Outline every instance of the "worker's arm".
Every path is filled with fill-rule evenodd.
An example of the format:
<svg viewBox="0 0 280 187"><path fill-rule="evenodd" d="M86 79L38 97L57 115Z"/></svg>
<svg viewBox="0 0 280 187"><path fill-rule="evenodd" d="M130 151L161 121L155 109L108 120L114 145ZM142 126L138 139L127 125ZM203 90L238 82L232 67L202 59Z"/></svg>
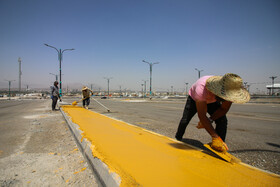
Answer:
<svg viewBox="0 0 280 187"><path fill-rule="evenodd" d="M94 93L91 89L90 91L92 96Z"/></svg>
<svg viewBox="0 0 280 187"><path fill-rule="evenodd" d="M214 121L225 115L226 115L226 114L229 110L232 104L232 102L228 101L223 101L220 108L219 108L212 114L210 118Z"/></svg>
<svg viewBox="0 0 280 187"><path fill-rule="evenodd" d="M215 130L214 129L211 123L206 114L207 114L207 105L206 101L196 101L196 106L199 119L202 124L206 130L210 135L210 136L214 138L218 138L219 137Z"/></svg>

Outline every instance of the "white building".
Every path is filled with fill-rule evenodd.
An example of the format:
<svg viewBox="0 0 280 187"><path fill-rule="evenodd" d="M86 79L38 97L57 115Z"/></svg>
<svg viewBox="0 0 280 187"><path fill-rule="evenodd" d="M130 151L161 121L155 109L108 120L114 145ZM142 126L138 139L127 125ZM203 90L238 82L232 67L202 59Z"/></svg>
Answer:
<svg viewBox="0 0 280 187"><path fill-rule="evenodd" d="M267 90L270 95L274 94L278 94L279 96L280 87L280 83L274 83L276 84L271 85L273 84L269 85L266 85Z"/></svg>

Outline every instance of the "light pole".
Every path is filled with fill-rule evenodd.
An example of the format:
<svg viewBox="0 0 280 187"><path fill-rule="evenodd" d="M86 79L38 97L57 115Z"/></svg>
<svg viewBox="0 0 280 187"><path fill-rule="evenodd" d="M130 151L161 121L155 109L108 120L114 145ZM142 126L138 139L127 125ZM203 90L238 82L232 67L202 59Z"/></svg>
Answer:
<svg viewBox="0 0 280 187"><path fill-rule="evenodd" d="M108 99L109 97L109 87L110 79L112 79L112 77L109 78L105 77L103 78L106 79L108 83Z"/></svg>
<svg viewBox="0 0 280 187"><path fill-rule="evenodd" d="M10 99L10 94L11 82L16 80L5 80L9 82L9 93L8 91L9 101Z"/></svg>
<svg viewBox="0 0 280 187"><path fill-rule="evenodd" d="M50 47L54 49L58 52L59 66L60 81L59 83L60 85L60 91L59 89L60 99L62 96L62 85L61 74L62 76L61 71L61 63L64 50L65 51L70 50L74 50L74 48L70 49L65 49L63 50L59 49L59 50L56 48L47 44L43 44L46 45L48 47Z"/></svg>
<svg viewBox="0 0 280 187"><path fill-rule="evenodd" d="M188 94L188 83L184 83L186 84L186 97Z"/></svg>
<svg viewBox="0 0 280 187"><path fill-rule="evenodd" d="M146 82L149 80L141 80L144 81L144 94L145 92L144 96L146 97L146 92L147 94L146 89Z"/></svg>
<svg viewBox="0 0 280 187"><path fill-rule="evenodd" d="M21 67L21 59L19 56L18 60L19 64L19 92L21 92L21 74L22 76Z"/></svg>
<svg viewBox="0 0 280 187"><path fill-rule="evenodd" d="M122 97L122 89L120 84L119 88L120 86L120 97Z"/></svg>
<svg viewBox="0 0 280 187"><path fill-rule="evenodd" d="M203 70L199 70L196 68L194 69L198 71L198 78L200 78L200 72L204 71Z"/></svg>
<svg viewBox="0 0 280 187"><path fill-rule="evenodd" d="M56 80L57 82L58 80L58 75L57 74L49 73L50 74L55 76Z"/></svg>
<svg viewBox="0 0 280 187"><path fill-rule="evenodd" d="M150 98L152 95L152 66L155 64L159 64L159 62L151 63L148 62L144 60L141 61L148 64L149 64L150 70Z"/></svg>
<svg viewBox="0 0 280 187"><path fill-rule="evenodd" d="M272 84L271 91L271 95L275 94L273 93L274 85L274 79L278 77L276 76L271 76L273 77L268 77L272 79Z"/></svg>
<svg viewBox="0 0 280 187"><path fill-rule="evenodd" d="M141 84L141 87L142 91L141 89L142 94L142 98L144 98L144 89L143 88L144 84Z"/></svg>

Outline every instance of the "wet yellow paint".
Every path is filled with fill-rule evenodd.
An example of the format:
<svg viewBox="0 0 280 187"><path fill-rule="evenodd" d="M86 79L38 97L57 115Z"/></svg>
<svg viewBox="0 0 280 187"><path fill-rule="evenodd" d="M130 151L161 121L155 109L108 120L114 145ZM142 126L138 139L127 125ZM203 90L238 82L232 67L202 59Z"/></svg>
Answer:
<svg viewBox="0 0 280 187"><path fill-rule="evenodd" d="M117 173L121 178L121 186L133 186L137 185L144 186L280 186L280 179L278 175L267 173L243 164L231 164L213 157L185 144L176 141L164 136L159 135L117 120L112 119L100 114L75 106L63 106L63 110L67 113L74 123L78 124L83 132L83 137L88 139L92 144L93 155L107 164L111 172Z"/></svg>
<svg viewBox="0 0 280 187"><path fill-rule="evenodd" d="M76 174L77 174L87 169L85 168L83 168L79 171L73 173Z"/></svg>

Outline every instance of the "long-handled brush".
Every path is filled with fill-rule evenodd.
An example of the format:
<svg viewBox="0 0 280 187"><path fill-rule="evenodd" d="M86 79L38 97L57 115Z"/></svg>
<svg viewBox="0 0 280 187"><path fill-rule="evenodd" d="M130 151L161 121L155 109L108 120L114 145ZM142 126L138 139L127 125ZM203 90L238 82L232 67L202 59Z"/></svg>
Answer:
<svg viewBox="0 0 280 187"><path fill-rule="evenodd" d="M89 97L85 98L84 98L78 101L75 101L71 104L74 106L75 106L80 102L88 98Z"/></svg>
<svg viewBox="0 0 280 187"><path fill-rule="evenodd" d="M110 112L110 109L108 108L98 101L96 100L97 99L91 98L103 107L109 112Z"/></svg>
<svg viewBox="0 0 280 187"><path fill-rule="evenodd" d="M215 154L220 158L221 158L226 161L232 163L241 163L241 160L235 157L227 152L224 153L216 151L217 150L212 149L211 144L211 143L207 144L204 144L204 148L205 147L209 150Z"/></svg>

